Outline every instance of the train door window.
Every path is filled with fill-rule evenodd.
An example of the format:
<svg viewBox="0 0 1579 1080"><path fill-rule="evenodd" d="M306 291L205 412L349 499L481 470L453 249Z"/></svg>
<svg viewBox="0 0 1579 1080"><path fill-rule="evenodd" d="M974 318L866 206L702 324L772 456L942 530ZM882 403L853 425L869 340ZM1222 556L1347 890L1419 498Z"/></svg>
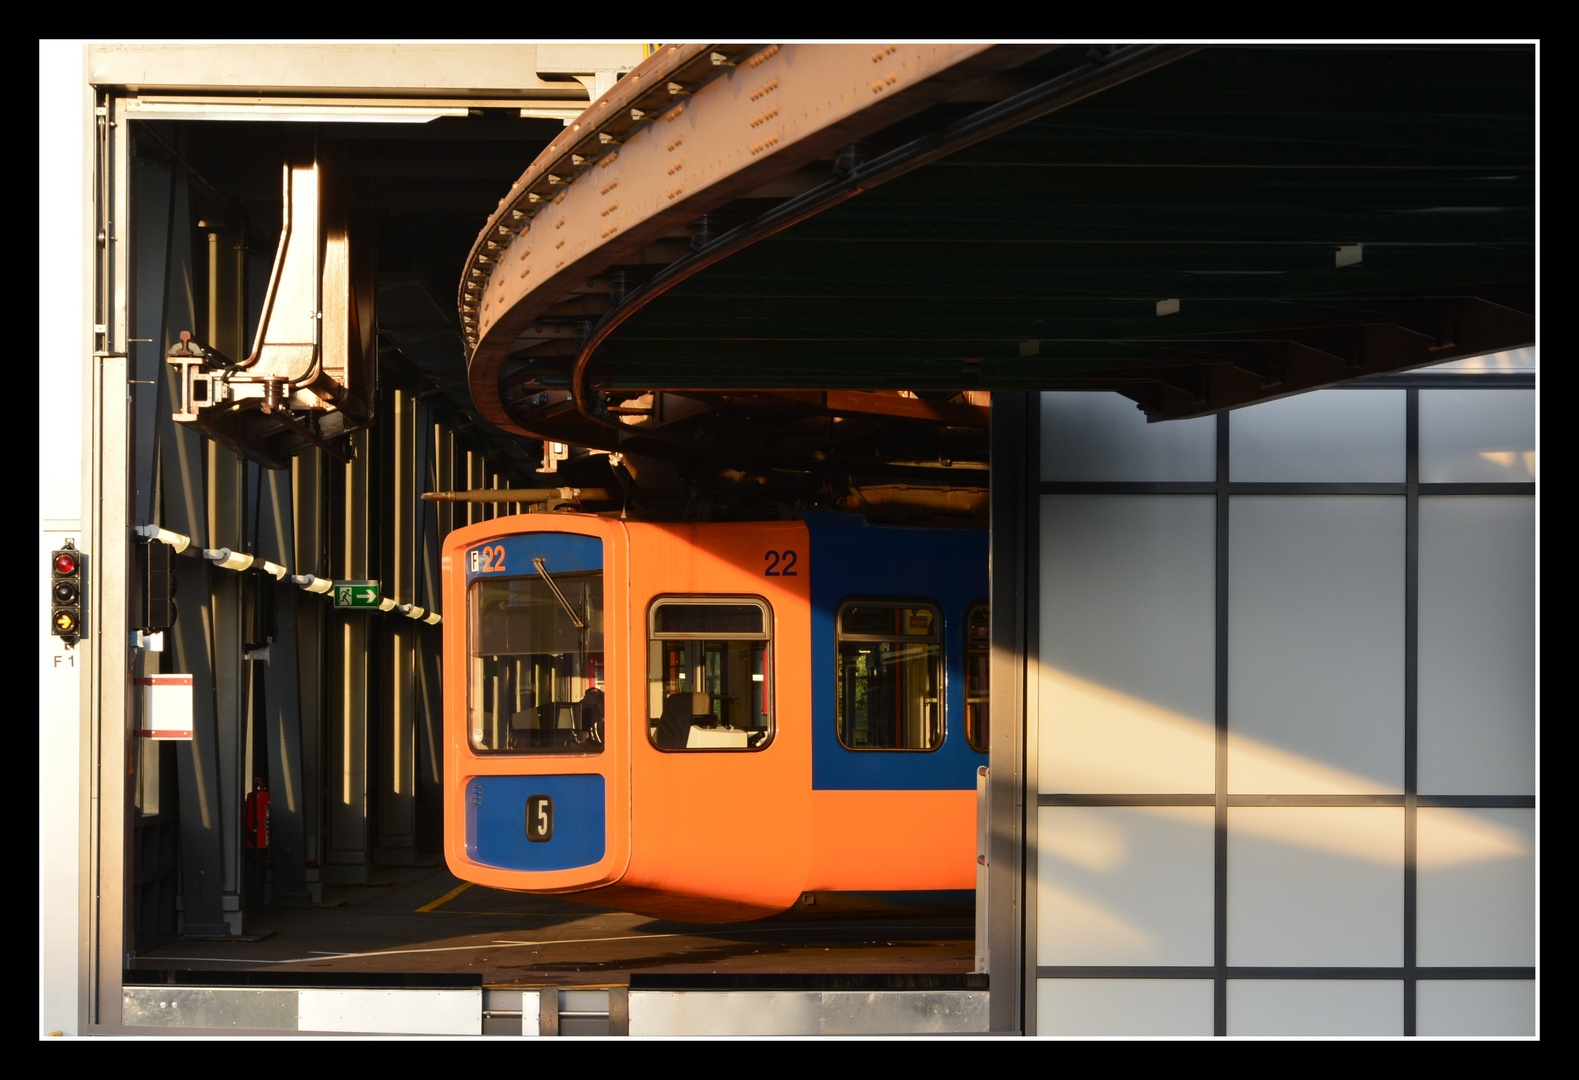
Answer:
<svg viewBox="0 0 1579 1080"><path fill-rule="evenodd" d="M767 746L773 734L771 643L772 612L767 602L751 597L690 597L658 598L649 609L648 728L651 744L662 750L759 750Z"/></svg>
<svg viewBox="0 0 1579 1080"><path fill-rule="evenodd" d="M471 746L479 752L524 753L599 753L603 750L604 712L603 573L592 571L524 575L505 578L480 578L472 583L470 602L468 698Z"/></svg>
<svg viewBox="0 0 1579 1080"><path fill-rule="evenodd" d="M966 737L971 748L980 753L987 753L989 746L989 709L990 631L989 607L984 601L968 609L965 622L965 658L964 689Z"/></svg>
<svg viewBox="0 0 1579 1080"><path fill-rule="evenodd" d="M851 750L934 750L944 739L941 615L934 603L910 601L890 602L861 600L844 603L838 611L836 723L841 744Z"/></svg>

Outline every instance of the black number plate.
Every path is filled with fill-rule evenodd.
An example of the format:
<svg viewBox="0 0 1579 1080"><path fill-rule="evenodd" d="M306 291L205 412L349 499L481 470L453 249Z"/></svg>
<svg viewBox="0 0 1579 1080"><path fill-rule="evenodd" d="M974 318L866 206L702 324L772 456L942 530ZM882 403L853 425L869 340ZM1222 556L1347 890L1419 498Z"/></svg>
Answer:
<svg viewBox="0 0 1579 1080"><path fill-rule="evenodd" d="M525 826L526 838L531 842L546 842L552 839L554 824L554 810L552 798L547 795L530 795L526 801L526 811Z"/></svg>

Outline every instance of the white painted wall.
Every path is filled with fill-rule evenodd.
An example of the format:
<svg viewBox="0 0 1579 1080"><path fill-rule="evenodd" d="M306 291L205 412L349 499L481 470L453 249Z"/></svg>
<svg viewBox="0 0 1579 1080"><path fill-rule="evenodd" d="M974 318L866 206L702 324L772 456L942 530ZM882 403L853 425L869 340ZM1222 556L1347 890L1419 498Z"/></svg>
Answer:
<svg viewBox="0 0 1579 1080"><path fill-rule="evenodd" d="M83 431L87 406L81 388L92 343L83 255L92 211L87 198L90 170L91 100L85 80L82 44L41 40L39 48L39 253L39 551L40 613L36 625L40 643L39 690L39 916L40 1036L78 1034L79 969L82 963L79 922L81 725L79 659L49 633L49 552L70 536L81 547Z"/></svg>

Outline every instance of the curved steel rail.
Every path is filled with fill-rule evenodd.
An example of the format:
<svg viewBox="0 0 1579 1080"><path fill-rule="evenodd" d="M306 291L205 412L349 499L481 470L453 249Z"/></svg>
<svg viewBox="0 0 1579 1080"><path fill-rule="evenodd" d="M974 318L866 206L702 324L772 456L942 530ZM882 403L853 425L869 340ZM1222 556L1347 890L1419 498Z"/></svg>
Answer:
<svg viewBox="0 0 1579 1080"><path fill-rule="evenodd" d="M1136 45L1119 49L1102 60L1057 77L858 166L845 176L790 200L753 221L725 233L704 248L673 263L619 302L593 326L577 356L570 383L571 397L580 416L620 435L612 449L634 438L681 444L687 440L656 431L649 432L614 421L588 404L587 371L596 349L615 329L649 303L698 272L751 245L850 198L947 155L1193 53L1202 45Z"/></svg>
<svg viewBox="0 0 1579 1080"><path fill-rule="evenodd" d="M650 57L596 101L517 179L480 234L467 261L458 300L469 351L469 385L481 416L504 430L533 437L503 408L498 385L500 370L518 336L570 291L704 214L932 105L982 77L1024 63L1052 47L1039 45L802 45L703 44L669 46Z"/></svg>

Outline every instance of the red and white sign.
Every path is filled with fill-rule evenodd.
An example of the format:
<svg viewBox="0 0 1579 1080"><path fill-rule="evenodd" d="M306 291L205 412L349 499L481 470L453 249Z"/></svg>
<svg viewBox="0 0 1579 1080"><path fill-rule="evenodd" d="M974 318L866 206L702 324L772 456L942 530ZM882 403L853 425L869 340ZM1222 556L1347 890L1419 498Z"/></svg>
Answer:
<svg viewBox="0 0 1579 1080"><path fill-rule="evenodd" d="M193 677L189 674L166 674L138 678L137 682L142 688L142 711L137 737L158 740L191 740L193 736Z"/></svg>

